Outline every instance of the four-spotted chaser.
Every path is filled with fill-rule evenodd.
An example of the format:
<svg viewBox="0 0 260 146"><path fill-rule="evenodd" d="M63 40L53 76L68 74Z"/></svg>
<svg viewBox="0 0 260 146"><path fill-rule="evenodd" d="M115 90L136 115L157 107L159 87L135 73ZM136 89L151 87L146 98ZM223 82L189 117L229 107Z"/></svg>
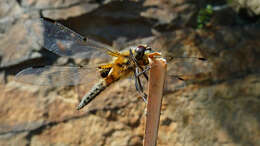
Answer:
<svg viewBox="0 0 260 146"><path fill-rule="evenodd" d="M84 67L68 66L55 66L35 67L31 67L23 70L16 75L16 80L23 82L39 85L54 86L52 85L61 86L76 85L91 82L92 78L87 76L94 72L98 71L100 79L87 94L85 94L77 108L78 110L82 108L95 98L98 95L111 84L130 75L134 75L136 89L146 102L146 97L140 77L142 76L148 81L147 71L149 70L149 62L148 60L149 56L156 56L160 57L160 53L151 51L153 50L146 45L140 45L122 52L116 51L109 46L100 43L83 37L77 33L59 23L46 20L42 18L38 21L44 30L39 34L44 36L44 41L42 46L52 52L61 56L76 58L85 58L90 59L91 57L103 59L107 59L107 54L113 60L99 65L94 65L90 64ZM179 76L184 74L204 72L209 69L206 59L193 57L189 58L179 57L181 58L176 58L175 65L176 68L170 68L169 76L182 80ZM201 69L196 68L199 63Z"/></svg>

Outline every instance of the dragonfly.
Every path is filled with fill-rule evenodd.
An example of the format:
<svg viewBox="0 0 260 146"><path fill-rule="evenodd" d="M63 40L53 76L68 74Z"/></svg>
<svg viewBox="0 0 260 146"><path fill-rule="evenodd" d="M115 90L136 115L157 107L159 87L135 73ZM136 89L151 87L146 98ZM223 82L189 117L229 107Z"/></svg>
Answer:
<svg viewBox="0 0 260 146"><path fill-rule="evenodd" d="M77 33L63 25L57 22L42 18L38 21L44 30L38 35L44 35L44 41L42 46L48 50L60 56L72 58L85 58L83 59L99 58L105 60L104 63L98 64L97 65L89 64L85 66L55 66L33 67L27 68L19 72L14 78L18 81L37 85L50 86L68 86L73 85L86 84L95 80L89 75L98 72L99 81L92 87L92 89L83 96L77 108L79 110L87 105L110 85L120 80L134 75L135 87L137 91L146 103L147 96L144 90L144 85L140 78L142 77L148 81L148 77L147 73L150 68L149 63L149 57L162 57L161 53L153 50L152 48L147 45L139 45L123 51L119 51L109 46L85 37ZM197 64L202 64L207 70L208 68L207 60L200 57L180 57L175 59L175 63L177 66L175 69L171 69L169 76L182 81L184 80L179 76L186 73L198 73L206 71L197 68ZM110 61L106 60L110 57ZM183 70L183 66L187 67Z"/></svg>

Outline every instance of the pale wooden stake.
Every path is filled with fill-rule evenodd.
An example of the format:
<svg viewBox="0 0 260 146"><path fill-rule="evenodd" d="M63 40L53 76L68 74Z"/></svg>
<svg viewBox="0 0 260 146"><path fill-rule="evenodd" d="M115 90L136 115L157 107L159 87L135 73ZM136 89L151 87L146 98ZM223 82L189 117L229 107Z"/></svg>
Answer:
<svg viewBox="0 0 260 146"><path fill-rule="evenodd" d="M144 146L156 146L160 119L161 107L163 92L163 87L166 74L166 69L167 67L166 60L162 58L157 58L151 57L150 59L149 57L151 67L149 76L148 91L148 101L147 108L146 123L144 139Z"/></svg>

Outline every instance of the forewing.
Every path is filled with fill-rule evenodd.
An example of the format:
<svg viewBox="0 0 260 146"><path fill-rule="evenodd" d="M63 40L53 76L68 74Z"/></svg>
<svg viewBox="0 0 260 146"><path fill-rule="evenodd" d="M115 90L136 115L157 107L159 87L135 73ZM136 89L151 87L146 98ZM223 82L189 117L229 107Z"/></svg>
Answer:
<svg viewBox="0 0 260 146"><path fill-rule="evenodd" d="M63 56L75 58L88 58L93 57L93 55L100 58L108 58L107 52L113 51L111 47L107 45L101 43L84 37L68 28L57 22L52 22L48 20L42 18L38 20L37 19L35 24L39 26L30 28L26 28L29 29L34 32L30 32L32 33L39 38L43 39L40 43L40 45L49 50L61 56Z"/></svg>
<svg viewBox="0 0 260 146"><path fill-rule="evenodd" d="M207 74L211 72L212 70L212 64L209 63L208 60L207 60L200 58L186 58L182 57L184 58L177 58L173 59L170 63L168 63L167 77L166 82L166 90L170 90L172 91L180 89L186 87L187 84L195 78L197 77L195 76L202 76Z"/></svg>
<svg viewBox="0 0 260 146"><path fill-rule="evenodd" d="M212 65L208 62L209 61L204 59L198 58L175 58L177 59L173 59L169 64L168 62L168 75L173 76L180 76L184 75L186 76L195 75L201 73L209 73L212 69Z"/></svg>
<svg viewBox="0 0 260 146"><path fill-rule="evenodd" d="M65 86L82 84L90 82L95 82L93 81L98 80L98 74L95 67L83 67L85 68L77 67L71 67L51 66L44 66L46 67L34 68L28 68L23 70L16 75L16 81L32 84L36 85L47 86Z"/></svg>

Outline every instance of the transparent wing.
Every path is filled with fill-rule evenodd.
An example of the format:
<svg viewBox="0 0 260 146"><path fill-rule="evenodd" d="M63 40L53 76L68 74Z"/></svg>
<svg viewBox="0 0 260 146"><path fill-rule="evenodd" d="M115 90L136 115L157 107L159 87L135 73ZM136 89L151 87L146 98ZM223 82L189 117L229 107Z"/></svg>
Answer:
<svg viewBox="0 0 260 146"><path fill-rule="evenodd" d="M166 82L166 90L171 90L171 91L180 89L186 87L186 86L190 81L194 80L197 76L201 76L206 75L206 74L211 72L212 70L212 64L211 64L206 60L202 58L190 58L186 57L188 58L177 58L173 59L170 63L168 63L167 77Z"/></svg>
<svg viewBox="0 0 260 146"><path fill-rule="evenodd" d="M95 67L83 67L85 68L79 67L70 67L50 66L44 66L46 67L34 68L28 68L23 70L17 74L15 78L16 80L17 81L31 84L45 86L65 86L83 84L89 82L93 82L98 79L98 74Z"/></svg>
<svg viewBox="0 0 260 146"><path fill-rule="evenodd" d="M26 28L31 30L37 37L42 39L42 42L40 42L41 46L61 56L63 56L75 58L89 58L93 56L94 55L104 59L104 57L108 58L107 52L113 52L112 48L109 46L93 40L84 37L68 28L57 22L52 22L48 20L42 18L38 20L36 20L36 27L28 28Z"/></svg>
<svg viewBox="0 0 260 146"><path fill-rule="evenodd" d="M201 73L210 73L208 72L212 71L212 65L206 60L202 58L175 58L169 63L168 64L168 75L177 76L186 75L184 76L195 75Z"/></svg>

